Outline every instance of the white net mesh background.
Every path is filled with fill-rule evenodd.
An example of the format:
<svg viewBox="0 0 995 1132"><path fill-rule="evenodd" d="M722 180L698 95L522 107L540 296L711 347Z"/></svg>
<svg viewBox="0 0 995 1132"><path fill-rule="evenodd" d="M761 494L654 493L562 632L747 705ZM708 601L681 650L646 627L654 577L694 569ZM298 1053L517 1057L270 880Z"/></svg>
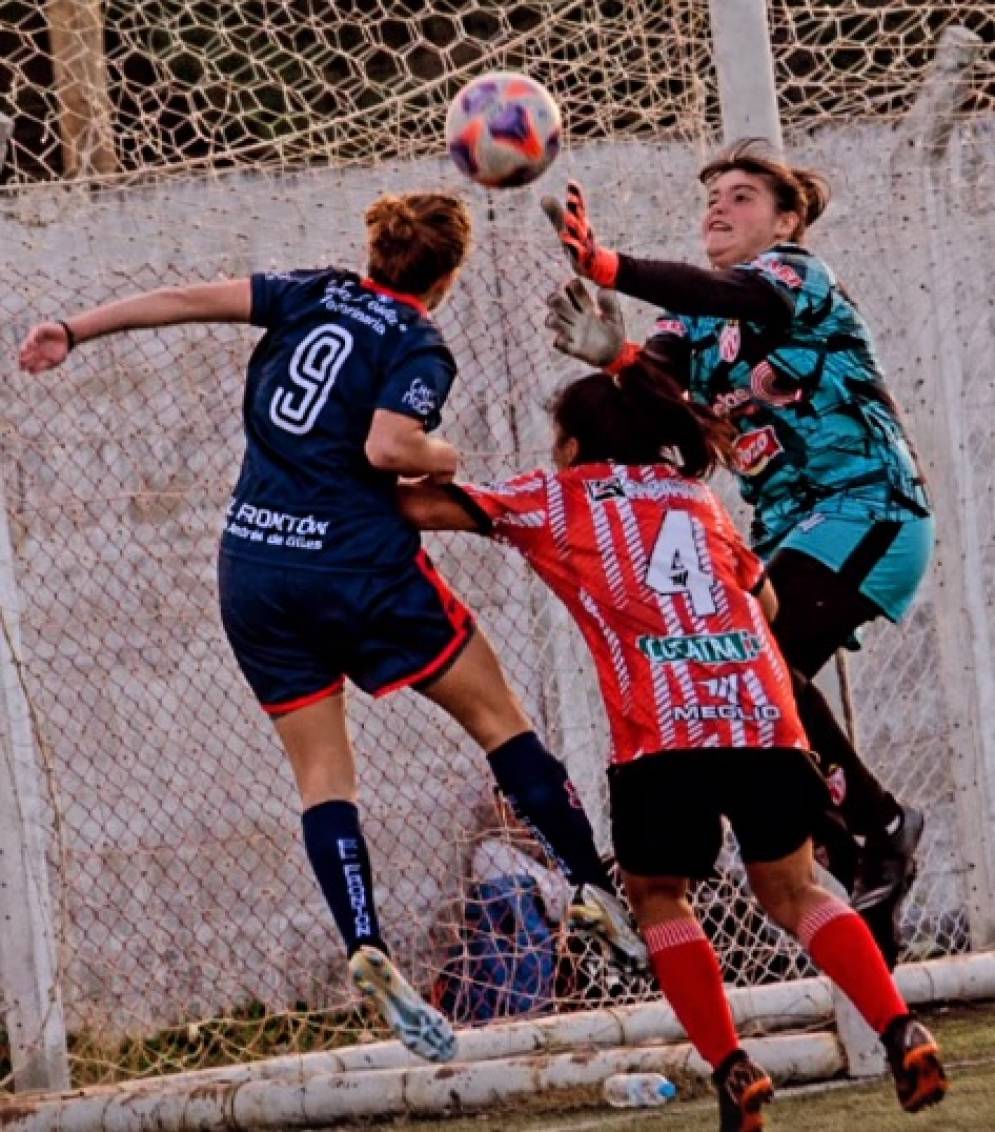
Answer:
<svg viewBox="0 0 995 1132"><path fill-rule="evenodd" d="M544 399L574 368L548 346L541 299L565 274L537 201L573 175L585 183L603 242L644 254L696 259L697 159L717 136L719 107L704 3L409 3L20 3L7 1L0 31L0 106L15 120L0 208L9 284L0 300L2 471L20 606L21 675L34 726L60 966L75 1079L82 1083L301 1050L383 1033L346 990L342 950L303 856L292 777L229 655L216 614L214 556L223 508L241 456L241 378L253 331L194 326L106 339L79 350L63 368L38 380L15 370L16 345L32 322L157 285L329 262L361 266L361 211L378 193L439 185L466 190L477 221L474 259L439 321L461 365L443 431L464 450L467 478L494 478L547 461ZM811 241L837 267L871 321L894 390L908 410L933 477L953 482L963 527L974 517L987 591L994 592L990 349L994 308L983 284L995 250L990 173L995 146L994 4L770 2L770 23L783 120L794 157L828 172L836 200ZM464 990L460 1016L480 971L467 963L487 893L472 852L494 820L480 816L491 787L483 760L454 725L406 691L386 702L350 697L365 827L373 852L381 917L400 962L422 989ZM906 625L875 627L851 666L862 750L892 788L928 812L921 871L905 916L908 956L945 955L968 947L964 816L951 766L962 732L945 677L941 626L960 598L935 577ZM540 729L569 765L607 850L602 775L605 726L579 639L514 556L466 536L428 539L437 564L478 614ZM445 103L469 75L496 68L524 69L552 89L563 109L571 147L537 189L488 195L467 187L440 153ZM716 883L698 888L697 904L732 981L751 984L810 973L803 957L756 913L730 855ZM941 194L926 187L926 158L900 134L947 23L971 27L988 45L954 114ZM559 957L553 978L539 960L535 997L489 999L492 1012L564 1010L654 993L554 929ZM936 374L942 366L962 391L966 452L950 454L936 425ZM629 303L631 337L648 332L653 311ZM547 955L539 938L514 942L517 957ZM966 460L975 495L962 499ZM968 552L947 542L953 564Z"/></svg>

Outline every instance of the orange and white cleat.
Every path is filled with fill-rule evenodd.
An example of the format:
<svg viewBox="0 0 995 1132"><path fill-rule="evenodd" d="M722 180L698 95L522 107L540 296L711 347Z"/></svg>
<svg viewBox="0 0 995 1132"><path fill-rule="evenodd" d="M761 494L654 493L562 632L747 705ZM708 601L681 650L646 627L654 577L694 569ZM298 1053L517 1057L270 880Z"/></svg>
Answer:
<svg viewBox="0 0 995 1132"><path fill-rule="evenodd" d="M718 1092L720 1109L720 1132L759 1132L765 1124L762 1108L773 1100L774 1093L772 1081L763 1069L751 1060L744 1050L737 1050L726 1059L713 1075L712 1079Z"/></svg>
<svg viewBox="0 0 995 1132"><path fill-rule="evenodd" d="M924 1025L911 1015L903 1015L892 1021L882 1036L900 1104L905 1111L913 1113L942 1101L949 1087L948 1080L940 1058L939 1048L934 1038Z"/></svg>

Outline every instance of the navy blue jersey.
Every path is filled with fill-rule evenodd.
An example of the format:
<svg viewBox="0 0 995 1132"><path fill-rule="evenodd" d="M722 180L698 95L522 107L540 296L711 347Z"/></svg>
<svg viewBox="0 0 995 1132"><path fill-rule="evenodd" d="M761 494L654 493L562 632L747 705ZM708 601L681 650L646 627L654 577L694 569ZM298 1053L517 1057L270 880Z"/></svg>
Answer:
<svg viewBox="0 0 995 1132"><path fill-rule="evenodd" d="M372 468L363 451L375 410L384 409L415 418L429 430L435 428L455 375L455 362L424 307L411 297L397 295L349 272L327 269L252 275L250 322L267 329L249 360L243 410L246 449L240 474L228 510L221 548L227 554L334 570L365 568L394 569L417 553L420 535L400 514L395 501L396 475Z"/></svg>

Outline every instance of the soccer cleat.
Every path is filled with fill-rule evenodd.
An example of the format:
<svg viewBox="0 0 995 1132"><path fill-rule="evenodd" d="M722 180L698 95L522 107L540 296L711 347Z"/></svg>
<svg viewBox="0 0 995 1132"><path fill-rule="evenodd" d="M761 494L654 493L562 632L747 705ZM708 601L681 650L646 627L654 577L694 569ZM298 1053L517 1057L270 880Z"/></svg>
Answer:
<svg viewBox="0 0 995 1132"><path fill-rule="evenodd" d="M348 964L353 984L364 996L373 1000L397 1038L408 1050L429 1061L444 1062L452 1059L456 1051L456 1040L449 1021L437 1010L425 1002L403 977L389 957L373 946L360 946L350 958Z"/></svg>
<svg viewBox="0 0 995 1132"><path fill-rule="evenodd" d="M908 891L916 874L915 854L923 833L924 817L920 811L908 806L902 806L902 826L893 834L882 834L868 837L861 854L851 902L853 909L862 913L878 905L899 902Z"/></svg>
<svg viewBox="0 0 995 1132"><path fill-rule="evenodd" d="M910 1015L903 1015L891 1022L880 1039L885 1047L900 1104L905 1111L912 1113L941 1102L948 1088L948 1082L940 1057L938 1044L923 1024Z"/></svg>
<svg viewBox="0 0 995 1132"><path fill-rule="evenodd" d="M764 1127L762 1106L772 1101L774 1094L771 1078L742 1050L735 1050L713 1074L712 1079L718 1092L720 1111L720 1132L756 1132Z"/></svg>
<svg viewBox="0 0 995 1132"><path fill-rule="evenodd" d="M576 890L568 911L568 922L575 929L593 934L608 942L617 953L624 958L629 966L638 969L648 969L648 955L645 943L638 934L621 902L612 894L600 887L586 882Z"/></svg>

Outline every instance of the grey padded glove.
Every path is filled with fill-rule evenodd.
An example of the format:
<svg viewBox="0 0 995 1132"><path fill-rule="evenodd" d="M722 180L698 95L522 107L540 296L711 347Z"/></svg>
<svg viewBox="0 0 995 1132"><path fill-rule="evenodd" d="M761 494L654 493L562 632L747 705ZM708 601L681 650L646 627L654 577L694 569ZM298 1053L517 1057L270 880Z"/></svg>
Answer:
<svg viewBox="0 0 995 1132"><path fill-rule="evenodd" d="M610 365L620 354L626 342L624 321L616 292L606 289L598 289L596 303L580 279L576 277L548 297L546 301L549 312L544 325L555 332L554 345L560 351L601 369Z"/></svg>

